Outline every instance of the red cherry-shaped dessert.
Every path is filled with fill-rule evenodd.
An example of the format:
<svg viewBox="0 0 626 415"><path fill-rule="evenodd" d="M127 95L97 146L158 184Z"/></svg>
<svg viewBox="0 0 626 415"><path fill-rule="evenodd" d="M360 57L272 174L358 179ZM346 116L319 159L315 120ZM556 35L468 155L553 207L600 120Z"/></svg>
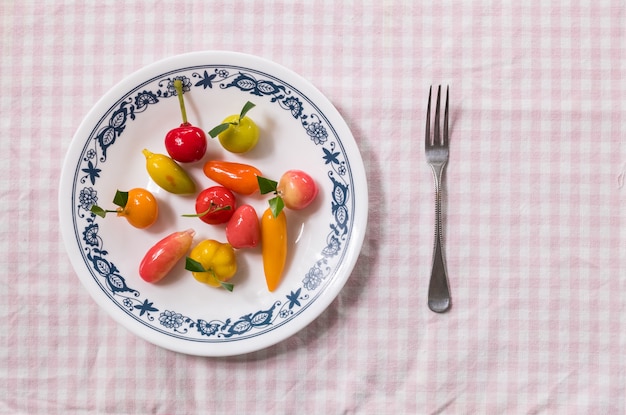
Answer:
<svg viewBox="0 0 626 415"><path fill-rule="evenodd" d="M228 222L232 217L236 207L236 199L233 193L223 186L213 186L203 190L198 194L195 205L196 215L182 215L185 216L198 217L206 223L214 225Z"/></svg>
<svg viewBox="0 0 626 415"><path fill-rule="evenodd" d="M188 122L184 103L183 92L183 85L180 79L174 80L174 86L177 92L183 122L180 126L169 131L165 138L165 146L167 151L171 158L179 162L184 163L196 162L202 159L206 152L207 144L206 135L202 129L194 126Z"/></svg>

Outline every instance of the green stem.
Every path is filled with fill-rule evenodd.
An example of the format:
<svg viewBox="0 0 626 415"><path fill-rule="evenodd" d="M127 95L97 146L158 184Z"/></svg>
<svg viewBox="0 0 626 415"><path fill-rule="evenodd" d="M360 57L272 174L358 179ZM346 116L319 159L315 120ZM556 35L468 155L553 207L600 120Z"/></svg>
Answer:
<svg viewBox="0 0 626 415"><path fill-rule="evenodd" d="M183 93L183 84L181 80L177 78L174 82L174 85L175 89L176 89L182 116L183 124L188 124L186 111L184 102Z"/></svg>
<svg viewBox="0 0 626 415"><path fill-rule="evenodd" d="M103 218L106 217L107 212L108 213L118 213L120 212L119 208L118 210L106 210L96 205L92 205L90 209L91 212Z"/></svg>
<svg viewBox="0 0 626 415"><path fill-rule="evenodd" d="M203 212L202 212L195 214L183 214L182 217L202 217L210 213L213 213L218 212L224 210L230 210L232 206L219 206L213 202L211 201L208 209Z"/></svg>
<svg viewBox="0 0 626 415"><path fill-rule="evenodd" d="M234 288L234 285L220 280L215 273L212 267L205 269L203 265L199 262L190 257L186 257L185 269L194 272L205 272L210 273L215 280L219 282L220 286L228 291L232 292Z"/></svg>
<svg viewBox="0 0 626 415"><path fill-rule="evenodd" d="M210 272L215 279L219 283L222 288L228 290L226 291L232 292L234 288L234 285L230 283L225 282L219 279L216 275L213 269L211 267L211 269L207 271Z"/></svg>

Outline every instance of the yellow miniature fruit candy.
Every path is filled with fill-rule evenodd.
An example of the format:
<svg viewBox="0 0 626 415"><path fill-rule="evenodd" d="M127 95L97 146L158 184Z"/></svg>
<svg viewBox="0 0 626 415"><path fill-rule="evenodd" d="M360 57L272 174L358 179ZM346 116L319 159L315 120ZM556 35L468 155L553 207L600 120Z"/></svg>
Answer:
<svg viewBox="0 0 626 415"><path fill-rule="evenodd" d="M213 138L217 136L223 148L233 153L243 153L252 150L257 144L259 137L259 128L253 120L246 116L247 112L256 105L248 101L244 106L239 114L231 115L225 118L221 124L209 131L209 135Z"/></svg>
<svg viewBox="0 0 626 415"><path fill-rule="evenodd" d="M222 287L232 292L232 285L224 283L234 276L237 270L237 261L235 252L233 248L230 244L209 239L201 242L192 249L189 255L191 259L201 266L201 271L194 271L199 268L193 268L187 267L187 269L192 271L193 277L200 282L216 287Z"/></svg>
<svg viewBox="0 0 626 415"><path fill-rule="evenodd" d="M145 148L142 152L146 158L146 168L153 181L159 186L170 193L179 194L193 194L197 190L194 182L184 169L180 166L171 158L163 154L152 153Z"/></svg>
<svg viewBox="0 0 626 415"><path fill-rule="evenodd" d="M233 153L243 153L249 151L255 147L258 141L259 135L259 130L256 124L248 117L239 118L239 115L232 115L224 119L223 124L230 124L229 128L227 129L218 136L220 142L224 149Z"/></svg>

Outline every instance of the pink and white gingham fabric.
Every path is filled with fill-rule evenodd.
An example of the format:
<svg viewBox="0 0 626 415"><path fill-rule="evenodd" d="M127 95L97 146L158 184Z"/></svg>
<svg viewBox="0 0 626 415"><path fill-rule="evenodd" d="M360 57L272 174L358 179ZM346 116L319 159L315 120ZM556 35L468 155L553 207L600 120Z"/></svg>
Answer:
<svg viewBox="0 0 626 415"><path fill-rule="evenodd" d="M30 0L0 2L0 125L4 137L0 163L1 222L0 233L0 414L625 414L626 410L626 2L617 0L501 2L460 0L423 3L411 1L219 1L101 2ZM258 55L289 67L312 82L334 103L352 130L367 168L370 197L370 221L360 259L344 290L322 315L300 333L273 347L244 356L214 359L181 355L149 344L116 324L87 294L72 269L59 235L57 192L63 157L83 116L106 91L125 76L157 60L180 53L209 49L232 50ZM445 243L454 306L448 314L436 315L426 307L434 218L432 178L423 156L423 133L428 87L441 83L450 85L451 154L445 180Z"/></svg>

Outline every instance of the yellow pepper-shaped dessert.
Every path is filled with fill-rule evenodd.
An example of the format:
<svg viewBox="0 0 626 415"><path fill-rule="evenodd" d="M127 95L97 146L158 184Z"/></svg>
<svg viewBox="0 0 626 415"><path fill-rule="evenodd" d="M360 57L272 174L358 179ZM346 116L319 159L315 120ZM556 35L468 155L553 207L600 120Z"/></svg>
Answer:
<svg viewBox="0 0 626 415"><path fill-rule="evenodd" d="M159 186L170 193L179 194L193 194L197 190L194 182L185 170L169 157L163 154L152 153L145 148L142 152L146 158L146 168L153 181Z"/></svg>
<svg viewBox="0 0 626 415"><path fill-rule="evenodd" d="M237 261L235 252L233 248L230 244L209 239L201 242L192 249L189 256L192 261L191 267L188 260L187 269L192 271L193 277L200 282L216 287L223 287L231 292L233 288L232 284L225 283L234 276L237 270Z"/></svg>

